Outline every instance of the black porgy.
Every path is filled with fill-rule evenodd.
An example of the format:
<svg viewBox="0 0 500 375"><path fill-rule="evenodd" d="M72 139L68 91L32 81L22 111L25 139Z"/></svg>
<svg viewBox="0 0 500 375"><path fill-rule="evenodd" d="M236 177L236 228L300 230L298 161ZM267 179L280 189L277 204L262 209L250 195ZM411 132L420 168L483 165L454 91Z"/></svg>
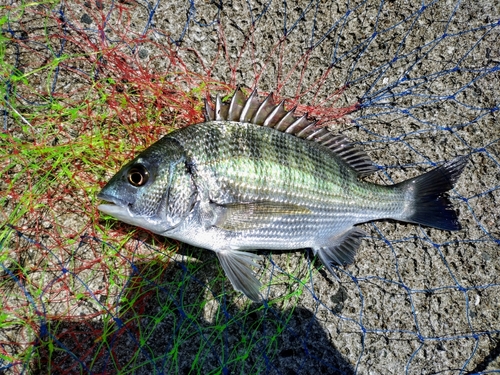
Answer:
<svg viewBox="0 0 500 375"><path fill-rule="evenodd" d="M418 177L388 186L366 182L361 178L377 170L365 152L350 143L343 135L335 134L304 116L296 117L293 110L285 111L283 102L274 104L271 95L261 102L255 90L247 98L241 89L237 89L229 103L222 103L218 96L214 110L206 103L206 121L171 132L146 149L125 165L107 184L97 197L110 203L98 205L99 210L122 221L189 244L214 251L234 288L255 301L261 301L260 284L252 269L260 257L253 252L258 249L281 250L311 248L330 272L335 275L332 266L352 263L364 233L356 224L383 219L392 219L451 231L461 229L457 216L445 194L453 188L468 160L468 156L460 156Z"/></svg>

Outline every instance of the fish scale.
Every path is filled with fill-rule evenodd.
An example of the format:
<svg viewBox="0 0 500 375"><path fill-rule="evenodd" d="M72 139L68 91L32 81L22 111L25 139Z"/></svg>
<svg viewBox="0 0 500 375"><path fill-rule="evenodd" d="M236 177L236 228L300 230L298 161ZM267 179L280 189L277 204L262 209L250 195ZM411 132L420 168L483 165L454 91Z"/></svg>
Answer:
<svg viewBox="0 0 500 375"><path fill-rule="evenodd" d="M344 136L332 133L304 116L296 117L292 111L285 111L283 102L275 106L271 96L260 102L255 91L247 98L239 88L229 103L223 103L218 97L214 109L206 105L206 122L192 125L170 133L145 150L121 169L100 192L98 197L112 203L99 205L100 210L130 224L139 226L161 235L214 251L233 286L253 300L260 301L259 284L252 269L260 257L251 251L260 249L281 250L311 248L330 272L335 276L333 265L352 263L365 233L355 225L373 220L392 219L430 226L445 230L458 230L460 226L455 212L444 193L454 186L468 159L462 156L418 177L393 185L379 185L366 182L361 178L377 170L364 151L350 143Z"/></svg>

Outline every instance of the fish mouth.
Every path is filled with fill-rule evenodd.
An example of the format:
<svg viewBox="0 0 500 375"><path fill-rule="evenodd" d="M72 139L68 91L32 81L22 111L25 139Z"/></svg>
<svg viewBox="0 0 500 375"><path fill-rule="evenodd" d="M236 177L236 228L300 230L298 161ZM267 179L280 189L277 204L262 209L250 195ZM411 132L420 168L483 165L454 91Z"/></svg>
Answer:
<svg viewBox="0 0 500 375"><path fill-rule="evenodd" d="M97 195L97 198L110 203L106 204L102 204L98 205L97 209L105 214L115 217L119 219L128 218L132 216L130 212L128 207L128 203L116 197L107 194L102 192Z"/></svg>
<svg viewBox="0 0 500 375"><path fill-rule="evenodd" d="M128 206L127 202L114 196L112 196L102 192L101 192L97 194L97 198L104 201L109 202L115 205L123 207Z"/></svg>
<svg viewBox="0 0 500 375"><path fill-rule="evenodd" d="M150 232L161 234L168 229L154 218L143 217L134 215L130 210L131 204L125 201L110 195L100 192L97 196L97 198L109 202L108 204L101 204L97 206L98 210L105 214L109 215L125 223L143 228L152 231Z"/></svg>
<svg viewBox="0 0 500 375"><path fill-rule="evenodd" d="M128 208L115 205L116 204L101 204L97 206L98 210L104 213L105 214L110 215L116 218L121 218L125 213L129 218L130 216Z"/></svg>

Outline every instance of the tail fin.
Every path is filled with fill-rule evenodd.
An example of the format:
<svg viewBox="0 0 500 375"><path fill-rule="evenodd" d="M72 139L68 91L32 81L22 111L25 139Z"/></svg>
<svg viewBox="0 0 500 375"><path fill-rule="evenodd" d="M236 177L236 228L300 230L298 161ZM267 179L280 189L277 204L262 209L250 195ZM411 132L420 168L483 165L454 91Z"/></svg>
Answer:
<svg viewBox="0 0 500 375"><path fill-rule="evenodd" d="M411 196L413 201L413 208L412 213L401 219L405 221L449 231L460 230L461 226L450 202L444 193L453 188L468 161L468 156L460 156L443 165L413 179L405 181L396 185L408 192L407 196Z"/></svg>

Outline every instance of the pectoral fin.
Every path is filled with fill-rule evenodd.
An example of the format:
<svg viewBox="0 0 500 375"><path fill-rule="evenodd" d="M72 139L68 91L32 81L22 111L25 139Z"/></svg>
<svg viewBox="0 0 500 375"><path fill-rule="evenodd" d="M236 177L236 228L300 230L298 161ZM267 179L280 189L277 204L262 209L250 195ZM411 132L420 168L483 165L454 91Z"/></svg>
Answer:
<svg viewBox="0 0 500 375"><path fill-rule="evenodd" d="M361 229L354 227L331 239L331 243L327 246L323 246L313 249L316 255L317 254L324 265L334 277L338 278L334 272L331 264L345 265L353 262L357 251L361 243L361 238L367 234Z"/></svg>
<svg viewBox="0 0 500 375"><path fill-rule="evenodd" d="M259 291L261 285L255 276L255 274L250 266L261 267L255 262L260 260L260 256L252 253L234 250L226 250L224 251L217 251L216 253L223 268L227 276L231 282L235 290L242 292L250 299L256 302L262 301Z"/></svg>
<svg viewBox="0 0 500 375"><path fill-rule="evenodd" d="M285 216L294 215L306 215L312 212L306 207L288 203L270 202L237 203L223 205L224 209L214 225L222 229L234 231L257 229L268 225L277 220L281 219Z"/></svg>

